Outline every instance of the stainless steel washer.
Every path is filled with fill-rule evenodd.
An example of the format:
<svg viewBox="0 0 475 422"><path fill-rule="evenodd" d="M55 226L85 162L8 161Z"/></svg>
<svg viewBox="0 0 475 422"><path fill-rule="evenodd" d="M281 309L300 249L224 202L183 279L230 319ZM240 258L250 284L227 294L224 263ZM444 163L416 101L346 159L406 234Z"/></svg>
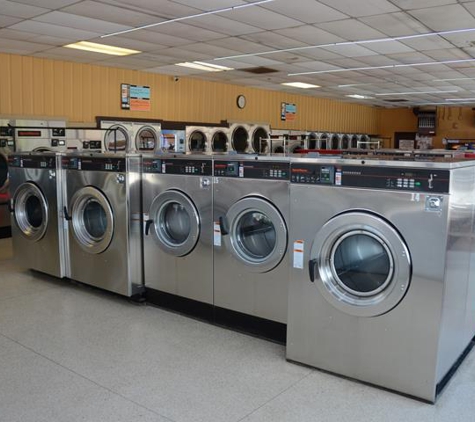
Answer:
<svg viewBox="0 0 475 422"><path fill-rule="evenodd" d="M63 167L66 173L66 192L67 198L63 216L68 221L70 270L70 278L91 285L126 296L133 296L142 293L143 287L141 243L141 217L140 156L132 154L128 155L116 154L92 154L88 155L72 155L63 157Z"/></svg>
<svg viewBox="0 0 475 422"><path fill-rule="evenodd" d="M424 162L414 161L386 161L364 158L360 160L295 158L291 163L290 200L291 204L290 237L293 260L290 274L287 358L344 376L370 383L433 402L447 375L475 334L475 280L473 272L474 250L474 213L475 163L454 159Z"/></svg>
<svg viewBox="0 0 475 422"><path fill-rule="evenodd" d="M166 293L209 304L213 303L213 252L212 248L213 230L212 203L212 160L210 156L196 155L171 156L163 158L145 155L143 159L143 206L145 226L144 247L144 275L149 297L151 288L158 293Z"/></svg>
<svg viewBox="0 0 475 422"><path fill-rule="evenodd" d="M57 172L60 165L59 154L51 153L15 153L9 156L10 172L10 182L11 204L12 238L14 258L18 265L58 277L67 276L67 270L62 239L63 233L62 221L58 216L62 206L61 186L62 182Z"/></svg>
<svg viewBox="0 0 475 422"><path fill-rule="evenodd" d="M289 212L288 190L289 180L289 159L259 156L214 157L214 199L213 212L216 226L214 241L214 306L281 323L285 323L287 319L288 277L288 261L286 252L288 237L287 228Z"/></svg>

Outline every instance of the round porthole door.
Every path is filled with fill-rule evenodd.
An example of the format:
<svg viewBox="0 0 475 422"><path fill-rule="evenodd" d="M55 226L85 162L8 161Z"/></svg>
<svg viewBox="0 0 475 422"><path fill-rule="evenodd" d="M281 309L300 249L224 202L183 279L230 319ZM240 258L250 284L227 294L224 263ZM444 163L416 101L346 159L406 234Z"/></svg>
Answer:
<svg viewBox="0 0 475 422"><path fill-rule="evenodd" d="M77 191L71 199L71 215L73 235L79 246L88 253L97 254L104 252L109 247L114 235L114 217L112 209L108 200L104 194L96 188L88 186Z"/></svg>
<svg viewBox="0 0 475 422"><path fill-rule="evenodd" d="M128 132L124 126L118 125L114 125L109 128L104 135L104 139L105 149L112 152L124 152L128 150L130 141Z"/></svg>
<svg viewBox="0 0 475 422"><path fill-rule="evenodd" d="M49 214L48 203L43 193L39 187L33 183L28 182L21 185L16 191L13 198L14 208L14 220L22 235L29 240L36 241L42 239L46 232L48 226Z"/></svg>
<svg viewBox="0 0 475 422"><path fill-rule="evenodd" d="M196 207L190 198L185 194L178 190L167 190L156 197L152 203L149 213L151 228L151 234L158 245L162 250L171 255L181 257L189 254L195 247L199 239L200 233L200 218Z"/></svg>
<svg viewBox="0 0 475 422"><path fill-rule="evenodd" d="M141 152L145 151L151 152L155 151L158 146L159 140L157 132L155 129L149 126L145 126L140 128L136 135L135 141L136 145L136 150Z"/></svg>
<svg viewBox="0 0 475 422"><path fill-rule="evenodd" d="M317 270L319 275L315 280L316 286L329 303L338 309L351 315L363 317L371 317L380 315L390 311L403 299L410 285L411 271L411 262L409 250L397 230L381 217L368 213L355 211L341 214L328 221L317 234L311 250L310 272Z"/></svg>
<svg viewBox="0 0 475 422"><path fill-rule="evenodd" d="M286 252L288 239L288 233L286 223L279 211L271 202L259 197L246 197L233 204L229 209L226 215L226 220L229 225L228 235L224 237L227 248L236 259L247 266L252 272L268 272L275 268L282 260Z"/></svg>

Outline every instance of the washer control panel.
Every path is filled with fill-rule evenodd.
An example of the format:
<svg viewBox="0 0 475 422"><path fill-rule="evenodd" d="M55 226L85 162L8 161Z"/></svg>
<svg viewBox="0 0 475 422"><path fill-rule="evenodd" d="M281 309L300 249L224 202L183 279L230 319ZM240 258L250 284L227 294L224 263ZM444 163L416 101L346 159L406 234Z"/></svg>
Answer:
<svg viewBox="0 0 475 422"><path fill-rule="evenodd" d="M276 180L281 180L288 181L290 177L290 164L287 162L259 161L215 161L214 166L214 176L219 177L244 178L253 179Z"/></svg>
<svg viewBox="0 0 475 422"><path fill-rule="evenodd" d="M41 169L56 169L56 158L54 154L52 155L36 155L32 156L26 155L10 155L8 158L9 166L12 167L24 168Z"/></svg>
<svg viewBox="0 0 475 422"><path fill-rule="evenodd" d="M179 175L202 176L212 176L212 160L201 160L173 159L162 159L161 162L161 173L164 174Z"/></svg>
<svg viewBox="0 0 475 422"><path fill-rule="evenodd" d="M385 167L333 165L306 163L293 163L291 167L291 183L297 184L324 185L391 190L418 192L425 192L448 193L450 185L450 171L446 170L432 169L422 169Z"/></svg>
<svg viewBox="0 0 475 422"><path fill-rule="evenodd" d="M62 157L62 168L71 170L94 171L117 172L126 172L126 161L124 157L119 158L105 157Z"/></svg>
<svg viewBox="0 0 475 422"><path fill-rule="evenodd" d="M161 159L151 158L143 158L142 165L142 169L143 173L155 173L160 174L162 169L162 161Z"/></svg>

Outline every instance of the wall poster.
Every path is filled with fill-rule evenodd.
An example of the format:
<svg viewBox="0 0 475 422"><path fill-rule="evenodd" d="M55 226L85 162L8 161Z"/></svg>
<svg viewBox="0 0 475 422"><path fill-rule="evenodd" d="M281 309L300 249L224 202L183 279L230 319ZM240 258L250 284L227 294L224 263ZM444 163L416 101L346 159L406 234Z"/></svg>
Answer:
<svg viewBox="0 0 475 422"><path fill-rule="evenodd" d="M282 102L281 105L281 121L295 121L296 117L297 108L295 103L288 103Z"/></svg>
<svg viewBox="0 0 475 422"><path fill-rule="evenodd" d="M151 88L148 86L141 86L126 84L121 84L121 109L125 110L136 111L150 111L151 103Z"/></svg>

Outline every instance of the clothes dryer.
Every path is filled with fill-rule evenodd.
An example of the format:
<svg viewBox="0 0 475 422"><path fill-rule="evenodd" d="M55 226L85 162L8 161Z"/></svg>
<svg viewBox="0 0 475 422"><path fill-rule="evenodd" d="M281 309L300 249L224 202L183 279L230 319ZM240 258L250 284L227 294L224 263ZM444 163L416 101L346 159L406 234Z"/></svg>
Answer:
<svg viewBox="0 0 475 422"><path fill-rule="evenodd" d="M158 297L171 295L213 305L213 268L212 163L211 156L185 154L187 155L153 156L143 155L143 206L145 226L144 245L144 265L145 283L148 297Z"/></svg>
<svg viewBox="0 0 475 422"><path fill-rule="evenodd" d="M161 148L161 123L149 123L136 122L134 125L134 142L131 146L130 152L145 153L153 153L158 152Z"/></svg>
<svg viewBox="0 0 475 422"><path fill-rule="evenodd" d="M214 290L215 306L247 315L284 324L287 319L288 275L288 261L287 254L289 203L288 198L289 176L289 159L280 157L236 155L238 156L215 156L214 161L214 198L213 213L215 222L214 253Z"/></svg>
<svg viewBox="0 0 475 422"><path fill-rule="evenodd" d="M140 156L135 154L126 155L114 154L65 155L62 160L62 166L66 174L66 204L64 208L64 217L68 225L70 278L97 287L126 296L134 296L143 293L142 251Z"/></svg>
<svg viewBox="0 0 475 422"><path fill-rule="evenodd" d="M15 148L16 152L66 152L68 148L66 129L66 122L61 120L29 120L17 119L12 121L15 133ZM79 146L75 144L75 149Z"/></svg>
<svg viewBox="0 0 475 422"><path fill-rule="evenodd" d="M342 150L347 150L351 148L351 136L353 135L347 134L341 134L341 142L340 146Z"/></svg>
<svg viewBox="0 0 475 422"><path fill-rule="evenodd" d="M269 138L270 136L270 125L252 125L250 128L250 135L252 151L259 154L265 154L270 152Z"/></svg>
<svg viewBox="0 0 475 422"><path fill-rule="evenodd" d="M211 151L215 153L223 153L228 152L231 148L231 142L229 129L224 127L218 127L212 129L211 136Z"/></svg>
<svg viewBox="0 0 475 422"><path fill-rule="evenodd" d="M193 153L203 153L211 151L211 139L213 131L212 127L202 126L186 126L186 151Z"/></svg>
<svg viewBox="0 0 475 422"><path fill-rule="evenodd" d="M0 119L0 238L10 237L11 233L10 218L10 213L8 207L10 199L9 188L9 176L8 157L14 150L14 139L13 141L14 130L9 126L10 122L9 120L4 120Z"/></svg>
<svg viewBox="0 0 475 422"><path fill-rule="evenodd" d="M321 149L323 150L330 149L331 143L331 134L323 132L324 133L320 133L320 134L317 141L317 149Z"/></svg>
<svg viewBox="0 0 475 422"><path fill-rule="evenodd" d="M60 154L50 153L35 153L14 153L9 156L11 205L12 237L14 259L21 266L58 277L65 277L67 273L67 265L64 255L63 228L59 213L63 206L61 192L62 181L57 171L60 165Z"/></svg>
<svg viewBox="0 0 475 422"><path fill-rule="evenodd" d="M231 147L233 152L240 153L249 153L252 149L250 137L251 130L251 126L249 124L239 123L234 123L230 126L231 140Z"/></svg>
<svg viewBox="0 0 475 422"><path fill-rule="evenodd" d="M116 153L124 153L136 150L135 149L136 135L138 128L132 121L118 121L100 120L100 129L106 129L103 133L102 148L102 152L107 153L107 152Z"/></svg>
<svg viewBox="0 0 475 422"><path fill-rule="evenodd" d="M334 133L330 134L330 140L328 145L327 143L327 148L333 150L340 150L341 148L341 139L342 135L338 133Z"/></svg>
<svg viewBox="0 0 475 422"><path fill-rule="evenodd" d="M418 161L388 161L364 158L360 160L292 158L290 191L291 217L290 250L293 254L290 277L287 358L325 370L433 402L447 375L475 334L475 287L472 261L475 257L473 232L475 163L456 159L432 160L426 163Z"/></svg>

